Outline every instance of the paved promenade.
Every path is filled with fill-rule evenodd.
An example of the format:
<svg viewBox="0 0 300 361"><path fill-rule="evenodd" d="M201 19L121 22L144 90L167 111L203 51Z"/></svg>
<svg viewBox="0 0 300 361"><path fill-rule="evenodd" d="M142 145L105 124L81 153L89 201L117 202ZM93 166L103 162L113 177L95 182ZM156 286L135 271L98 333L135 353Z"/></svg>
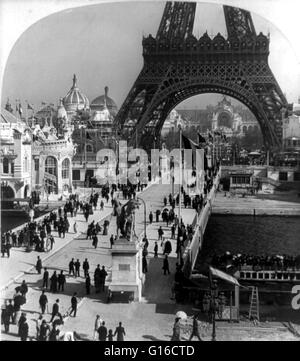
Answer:
<svg viewBox="0 0 300 361"><path fill-rule="evenodd" d="M65 291L54 294L47 292L50 312L57 297L60 301L60 310L62 314L69 308L71 296L76 291L80 300L76 319L72 317L65 319L64 325L60 327L61 333L74 330L89 340L93 340L93 327L95 318L98 313L105 321L108 329L114 329L122 321L126 331L125 340L153 341L158 340L168 341L171 339L175 313L180 310L184 311L191 316L195 311L192 305L178 305L171 297L171 289L174 280L175 266L177 261L176 248L176 240L172 240L172 251L169 258L171 275L163 275L162 265L163 261L162 247L159 241L159 258L154 258L154 243L158 238L157 230L161 225L164 231L164 237L170 239L171 233L171 227L162 222L149 225L148 220L149 210L163 209L163 197L170 193L170 185L153 185L137 196L145 199L147 211L147 235L149 240L148 269L141 302L125 303L106 303L106 293L96 294L93 286L89 296L85 296L85 287L83 275L79 277L67 276ZM89 261L92 284L94 270L97 264L105 265L109 272L111 265L111 261L109 237L116 232L115 217L111 217L112 208L109 201L102 213L98 209L89 220L94 219L102 224L105 218L111 220L109 231L107 236L100 235L97 249L92 248L92 240L86 240L85 234L87 226L82 214L78 214L76 218L79 230L78 235L68 234L65 239L55 238L55 249L48 254L34 252L26 253L18 249L13 251L11 259L2 259L2 261L14 262L14 266L4 265L10 274L6 281L17 276L20 272L25 271L25 275L19 278L2 292L2 297L11 297L14 292L14 288L25 279L29 287L27 302L21 309L27 313L30 329L29 335L35 337L35 321L38 317L40 312L38 302L42 284L42 275L38 275L33 267L35 263L37 255L42 255L43 265L48 267L51 275L54 270L68 272L68 264L71 258L79 259L81 264L86 257ZM281 324L270 323L258 328L243 322L237 325L222 323L217 323L217 340L268 339L292 340L297 339ZM136 214L136 232L139 236L144 230L144 209L142 204ZM1 340L19 340L17 333L17 326L11 325L9 334L1 334ZM195 214L195 210L182 208L182 217L185 224L191 223ZM211 340L211 326L208 326L208 332L202 336L204 340ZM48 322L51 316L48 312L44 317ZM110 274L107 279L108 286L110 278ZM19 267L14 271L15 264ZM186 334L182 339L187 339Z"/></svg>

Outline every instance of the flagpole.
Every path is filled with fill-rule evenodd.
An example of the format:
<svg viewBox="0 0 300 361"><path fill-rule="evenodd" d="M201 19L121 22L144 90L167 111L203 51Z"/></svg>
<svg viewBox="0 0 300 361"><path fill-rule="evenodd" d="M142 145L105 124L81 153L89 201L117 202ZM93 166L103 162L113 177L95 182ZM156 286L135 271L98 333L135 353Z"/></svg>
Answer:
<svg viewBox="0 0 300 361"><path fill-rule="evenodd" d="M179 159L180 161L179 168L180 172L179 177L179 218L179 224L181 227L181 192L182 174L182 133L181 124L179 124L179 139L180 155Z"/></svg>

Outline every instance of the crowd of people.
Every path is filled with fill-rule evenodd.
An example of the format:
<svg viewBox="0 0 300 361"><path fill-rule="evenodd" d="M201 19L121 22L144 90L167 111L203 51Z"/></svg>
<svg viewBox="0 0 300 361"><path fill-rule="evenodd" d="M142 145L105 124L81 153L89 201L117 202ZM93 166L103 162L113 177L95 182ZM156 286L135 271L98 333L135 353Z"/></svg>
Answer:
<svg viewBox="0 0 300 361"><path fill-rule="evenodd" d="M232 267L235 269L242 270L247 266L252 268L253 271L268 270L280 271L295 270L300 270L300 256L280 255L257 255L242 253L238 253L234 254L228 251L224 253L219 255L214 254L211 261L211 264L216 267L222 269L228 269Z"/></svg>
<svg viewBox="0 0 300 361"><path fill-rule="evenodd" d="M56 231L59 237L65 237L66 233L70 232L70 223L68 217L75 217L80 209L88 223L89 216L97 207L100 196L99 192L92 193L87 201L80 200L77 194L71 194L64 206L44 217L38 221L32 220L16 232L9 231L2 235L1 249L3 256L12 247L24 247L38 251L45 251L53 248L54 240L53 231ZM39 306L41 313L37 321L37 330L36 339L43 341L58 341L60 333L59 326L63 324L65 317L70 316L76 317L78 304L77 293L72 293L70 310L64 314L60 312L59 297L52 306L51 319L47 322L44 316L48 307L47 292L55 294L66 291L68 277L84 277L86 295L91 294L91 286L90 267L87 257L82 263L83 276L80 274L81 268L81 260L72 258L68 265L69 274L65 275L63 269L58 273L55 269L51 276L45 266L41 281L42 285ZM156 222L164 221L171 232L171 239L177 239L176 250L179 262L176 266L175 279L173 290L176 300L182 289L183 278L182 263L183 249L193 236L194 230L192 225L185 225L181 219L181 223L174 211L179 202L179 197L170 194L164 200L165 207L162 211L158 208L155 212ZM2 309L2 322L4 326L5 332L9 332L10 324L18 325L18 333L22 341L28 339L29 331L28 322L25 312L21 312L21 308L26 302L26 295L28 291L28 287L24 279L21 285L16 288L16 292L12 298L6 301L5 305ZM113 199L118 188L122 193L124 199L136 199L136 192L143 189L142 185L120 186L113 185L110 187L106 186L101 189L100 211L104 208L103 198L108 204L109 198ZM163 259L162 271L164 275L170 274L168 257L172 251L172 243L164 236L164 230L159 226L158 233L158 240L154 247L154 257L158 256L158 241L162 247ZM121 340L126 334L121 322L114 333L106 328L105 322L99 318L98 328L94 328L100 341L111 340L117 335L117 340ZM108 234L109 223L107 219L102 226L97 222L93 221L87 226L86 238L92 240L92 245L97 249L98 239L97 235L103 230L103 236ZM105 292L105 284L107 273L104 266L98 264L94 272L94 281L95 293ZM193 199L182 189L184 207L192 207L198 212L205 203L203 196L197 196ZM145 235L143 253L143 272L147 273L147 258L149 242ZM36 270L40 275L43 267L39 256L36 263ZM209 178L205 183L206 191L210 189L212 182ZM111 248L116 240L116 236L111 235L110 240ZM150 212L148 221L153 222L154 215ZM72 232L77 233L76 221ZM73 338L80 338L79 334L73 333ZM171 208L166 208L168 200Z"/></svg>

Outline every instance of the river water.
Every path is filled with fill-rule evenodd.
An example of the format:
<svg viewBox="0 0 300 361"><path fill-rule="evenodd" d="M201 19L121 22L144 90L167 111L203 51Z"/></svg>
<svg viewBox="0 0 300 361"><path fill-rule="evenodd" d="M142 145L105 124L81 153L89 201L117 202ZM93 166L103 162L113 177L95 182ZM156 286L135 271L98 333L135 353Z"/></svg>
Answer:
<svg viewBox="0 0 300 361"><path fill-rule="evenodd" d="M203 246L201 254L203 258L213 252L219 254L228 251L232 253L246 253L255 255L268 254L272 255L275 254L300 255L300 217L264 216L255 217L249 216L224 216L214 215L210 217L205 233Z"/></svg>

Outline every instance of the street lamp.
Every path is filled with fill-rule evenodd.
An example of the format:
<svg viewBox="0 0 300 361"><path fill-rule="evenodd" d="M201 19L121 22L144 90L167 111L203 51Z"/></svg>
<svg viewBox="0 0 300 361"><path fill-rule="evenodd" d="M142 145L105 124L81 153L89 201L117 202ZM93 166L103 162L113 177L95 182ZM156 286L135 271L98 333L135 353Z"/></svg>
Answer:
<svg viewBox="0 0 300 361"><path fill-rule="evenodd" d="M215 317L217 305L216 304L217 293L218 293L217 287L217 283L216 281L212 281L210 287L211 294L211 298L210 309L212 317L212 341L216 341L216 322Z"/></svg>

